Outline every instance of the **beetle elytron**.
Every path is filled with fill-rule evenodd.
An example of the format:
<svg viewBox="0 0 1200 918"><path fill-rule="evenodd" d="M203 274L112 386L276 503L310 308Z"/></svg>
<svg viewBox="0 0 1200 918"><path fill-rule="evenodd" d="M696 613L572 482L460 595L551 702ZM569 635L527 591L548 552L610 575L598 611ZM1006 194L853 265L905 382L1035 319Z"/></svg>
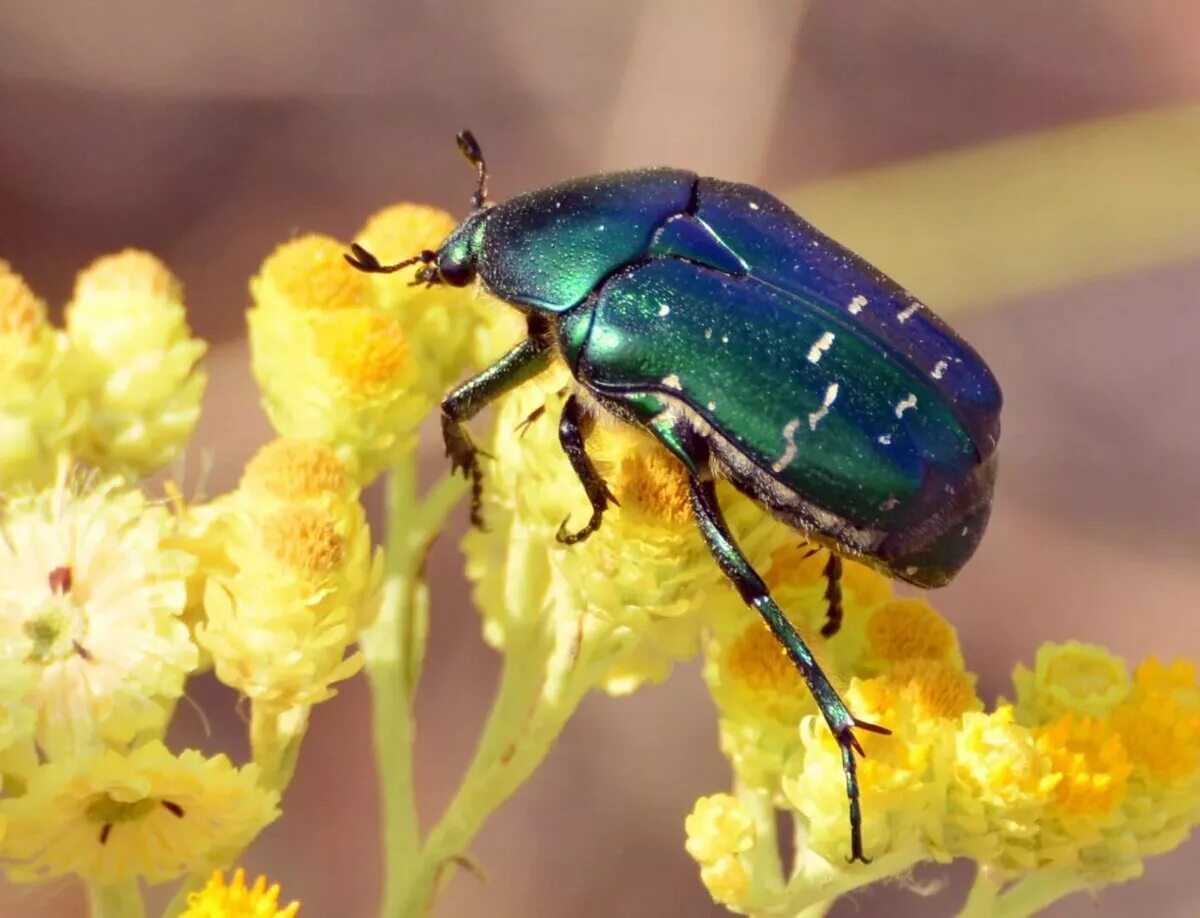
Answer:
<svg viewBox="0 0 1200 918"><path fill-rule="evenodd" d="M995 474L1001 393L985 362L917 299L762 190L666 167L572 179L492 205L486 202L487 166L472 134L462 132L457 145L479 174L471 213L437 249L386 267L357 244L347 259L362 271L389 273L420 262L416 283L463 286L477 279L494 295L526 313L529 336L502 358L448 395L442 405L443 435L452 466L472 480L472 520L479 525L482 466L464 424L492 400L561 359L568 364L578 389L564 404L559 427L560 442L591 503L592 518L578 532L559 531L561 542L576 543L598 529L611 495L584 448L593 413L601 410L649 432L686 467L694 516L716 561L747 603L760 613L801 673L841 748L849 802L852 860L864 861L854 729L887 732L852 715L736 543L717 503L713 479L721 475L781 520L832 551L825 569L829 613L823 633L831 636L840 624L840 554L917 585L931 588L948 582L974 552L986 525Z"/></svg>

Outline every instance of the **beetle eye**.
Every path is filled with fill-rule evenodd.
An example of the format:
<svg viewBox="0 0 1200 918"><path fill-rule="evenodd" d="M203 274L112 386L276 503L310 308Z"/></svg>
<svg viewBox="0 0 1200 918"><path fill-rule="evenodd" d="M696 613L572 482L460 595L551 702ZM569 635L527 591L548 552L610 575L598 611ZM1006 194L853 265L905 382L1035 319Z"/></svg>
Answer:
<svg viewBox="0 0 1200 918"><path fill-rule="evenodd" d="M473 268L469 262L465 262L450 258L444 258L439 261L437 268L441 278L446 284L457 287L464 286L470 282L474 275Z"/></svg>

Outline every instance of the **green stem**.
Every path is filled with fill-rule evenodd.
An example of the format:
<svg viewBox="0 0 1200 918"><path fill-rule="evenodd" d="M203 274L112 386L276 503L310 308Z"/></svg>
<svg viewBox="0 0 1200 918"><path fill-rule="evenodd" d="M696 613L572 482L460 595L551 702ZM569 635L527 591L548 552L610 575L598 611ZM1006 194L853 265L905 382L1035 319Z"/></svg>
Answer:
<svg viewBox="0 0 1200 918"><path fill-rule="evenodd" d="M1087 889L1089 885L1077 872L1067 869L1044 869L1014 884L997 898L991 915L997 918L1025 918L1038 912L1067 895Z"/></svg>
<svg viewBox="0 0 1200 918"><path fill-rule="evenodd" d="M504 675L494 703L494 713L505 708L512 714L521 698L536 696L528 715L514 722L512 718L489 717L489 725L494 727L489 743L482 741L463 781L437 825L431 831L421 854L419 874L400 913L406 916L426 915L450 868L463 859L469 845L486 821L537 769L585 695L606 666L617 646L603 625L577 645L577 637L560 634L549 654L534 641L521 645L527 652L518 652L518 646L507 646ZM530 672L543 676L537 691L529 694ZM510 742L500 742L500 736L514 736ZM598 649L598 653L588 654L588 648Z"/></svg>
<svg viewBox="0 0 1200 918"><path fill-rule="evenodd" d="M413 700L423 662L428 623L428 592L424 583L423 568L428 548L465 492L467 482L447 476L431 488L423 502L416 496L416 471L414 461L405 461L392 468L387 484L387 534L381 607L377 620L360 638L372 695L373 734L383 805L383 830L385 887L381 915L385 918L401 917L406 892L414 880L420 846L419 826L413 779L413 747L414 737Z"/></svg>
<svg viewBox="0 0 1200 918"><path fill-rule="evenodd" d="M785 883L777 836L776 809L768 793L748 787L739 779L735 779L735 793L754 820L756 827L756 836L754 844L746 857L753 875L755 889L775 893L783 890Z"/></svg>
<svg viewBox="0 0 1200 918"><path fill-rule="evenodd" d="M144 906L139 885L136 880L127 880L117 884L107 885L88 884L89 915L93 918L144 918Z"/></svg>
<svg viewBox="0 0 1200 918"><path fill-rule="evenodd" d="M982 865L977 868L974 881L962 909L959 914L959 918L989 918L993 915L997 898L1004 884L1003 879L993 871Z"/></svg>
<svg viewBox="0 0 1200 918"><path fill-rule="evenodd" d="M838 897L882 879L896 875L910 868L921 859L919 852L912 850L901 850L878 857L868 865L831 865L810 852L802 852L799 859L799 867L778 903L760 913L764 916L823 915Z"/></svg>

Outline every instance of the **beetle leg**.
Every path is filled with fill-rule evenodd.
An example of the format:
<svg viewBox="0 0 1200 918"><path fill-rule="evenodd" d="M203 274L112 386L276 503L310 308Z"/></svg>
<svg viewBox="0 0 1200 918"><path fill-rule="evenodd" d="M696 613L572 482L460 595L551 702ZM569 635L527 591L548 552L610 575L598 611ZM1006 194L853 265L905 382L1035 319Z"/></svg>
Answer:
<svg viewBox="0 0 1200 918"><path fill-rule="evenodd" d="M452 472L461 470L472 485L470 516L472 524L482 528L482 470L479 460L480 452L475 446L465 424L489 403L514 387L538 374L549 365L553 353L549 338L534 335L522 341L496 362L452 391L442 402L442 431L447 455L451 461Z"/></svg>
<svg viewBox="0 0 1200 918"><path fill-rule="evenodd" d="M827 584L825 598L827 605L826 620L821 629L821 636L827 639L837 634L841 627L843 616L841 583L842 569L842 562L840 556L831 550L823 572Z"/></svg>
<svg viewBox="0 0 1200 918"><path fill-rule="evenodd" d="M808 647L784 612L770 595L765 583L736 544L727 526L717 500L714 481L707 467L707 448L694 436L680 438L680 443L691 455L691 466L700 471L689 476L692 508L703 536L718 564L747 604L759 612L805 680L840 748L848 798L851 835L851 861L867 862L862 845L862 817L855 754L865 754L853 731L857 728L888 735L889 729L859 720L852 715L822 670Z"/></svg>
<svg viewBox="0 0 1200 918"><path fill-rule="evenodd" d="M566 528L570 517L560 525L556 539L563 544L575 544L583 541L599 528L608 503L618 503L586 453L585 438L591 427L590 418L583 412L581 403L577 396L573 395L566 400L559 424L559 435L560 443L583 487L591 504L592 512L590 519L583 528L573 533Z"/></svg>

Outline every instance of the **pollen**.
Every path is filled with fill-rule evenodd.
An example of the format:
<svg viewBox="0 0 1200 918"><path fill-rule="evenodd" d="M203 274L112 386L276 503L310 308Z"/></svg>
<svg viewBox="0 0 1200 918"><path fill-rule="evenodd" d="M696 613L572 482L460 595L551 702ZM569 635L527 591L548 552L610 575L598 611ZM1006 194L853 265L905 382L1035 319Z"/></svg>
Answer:
<svg viewBox="0 0 1200 918"><path fill-rule="evenodd" d="M176 301L182 300L182 288L180 282L158 258L148 252L131 248L99 258L77 275L74 298L77 302L98 295L140 294Z"/></svg>
<svg viewBox="0 0 1200 918"><path fill-rule="evenodd" d="M1052 771L1063 776L1055 788L1055 805L1063 813L1074 816L1105 816L1123 801L1132 766L1120 735L1107 720L1066 713L1055 721L1035 731L1037 746L1050 760Z"/></svg>
<svg viewBox="0 0 1200 918"><path fill-rule="evenodd" d="M384 208L370 217L358 238L384 263L411 257L424 249L437 249L456 226L456 222L448 212L430 206L411 203L401 203Z"/></svg>
<svg viewBox="0 0 1200 918"><path fill-rule="evenodd" d="M383 313L366 310L357 310L337 316L335 320L315 325L317 353L329 368L357 395L371 396L395 383L409 361L409 343L402 327Z"/></svg>
<svg viewBox="0 0 1200 918"><path fill-rule="evenodd" d="M333 571L344 558L346 550L345 543L328 514L319 508L305 505L293 505L267 516L261 523L264 548L282 564L311 578L317 579Z"/></svg>
<svg viewBox="0 0 1200 918"><path fill-rule="evenodd" d="M1152 694L1117 708L1112 719L1132 762L1139 770L1160 781L1176 782L1192 778L1200 771L1200 710L1187 708L1171 695Z"/></svg>
<svg viewBox="0 0 1200 918"><path fill-rule="evenodd" d="M32 340L35 332L46 323L46 308L43 302L37 298L22 278L12 271L8 263L0 260L0 335L15 335L27 342Z"/></svg>
<svg viewBox="0 0 1200 918"><path fill-rule="evenodd" d="M654 520L673 527L690 525L692 520L689 483L683 466L660 447L638 445L620 459L614 485L622 511L632 510Z"/></svg>
<svg viewBox="0 0 1200 918"><path fill-rule="evenodd" d="M949 660L956 647L956 636L952 627L925 601L918 599L894 599L877 610L867 623L867 636L874 656L895 664L908 660Z"/></svg>
<svg viewBox="0 0 1200 918"><path fill-rule="evenodd" d="M955 719L980 706L975 690L973 677L965 671L947 663L929 660L909 659L898 664L882 678L893 686L895 692L910 703L918 717L925 719Z"/></svg>
<svg viewBox="0 0 1200 918"><path fill-rule="evenodd" d="M275 287L291 307L306 310L337 311L368 305L371 291L369 276L350 266L344 259L345 246L333 238L316 234L309 234L282 244L269 256L263 266L262 273Z"/></svg>
<svg viewBox="0 0 1200 918"><path fill-rule="evenodd" d="M328 446L314 441L282 438L273 441L260 449L247 465L240 486L249 491L258 491L282 500L298 500L330 493L341 494L346 492L351 484L345 468Z"/></svg>
<svg viewBox="0 0 1200 918"><path fill-rule="evenodd" d="M764 622L752 622L729 648L725 667L731 676L755 693L792 696L806 692L804 680L782 646ZM820 652L824 644L823 639L807 632L801 624L795 626L820 663Z"/></svg>

